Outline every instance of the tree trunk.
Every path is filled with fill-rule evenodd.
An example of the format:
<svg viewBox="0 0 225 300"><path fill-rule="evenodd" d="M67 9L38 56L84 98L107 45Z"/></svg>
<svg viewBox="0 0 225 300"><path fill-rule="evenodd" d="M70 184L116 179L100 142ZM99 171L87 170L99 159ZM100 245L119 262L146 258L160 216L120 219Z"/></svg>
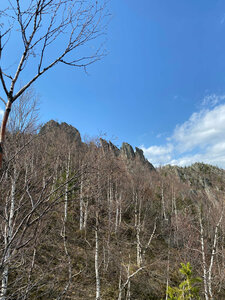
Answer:
<svg viewBox="0 0 225 300"><path fill-rule="evenodd" d="M161 194L162 207L162 211L163 219L167 221L168 221L166 214L165 206L164 191L164 187L162 183Z"/></svg>
<svg viewBox="0 0 225 300"><path fill-rule="evenodd" d="M98 235L98 214L96 211L96 220L95 237L95 267L96 283L96 300L100 300L100 285L99 268L99 252Z"/></svg>
<svg viewBox="0 0 225 300"><path fill-rule="evenodd" d="M212 285L212 269L214 262L214 257L216 253L216 249L218 237L218 229L222 220L223 216L223 212L222 210L221 216L216 226L214 236L213 246L211 255L210 264L208 272L208 284L210 300L213 300Z"/></svg>
<svg viewBox="0 0 225 300"><path fill-rule="evenodd" d="M3 148L5 136L6 128L7 123L8 119L11 109L12 103L11 99L8 99L8 102L7 102L4 114L1 125L0 134L0 169L2 168L3 152Z"/></svg>
<svg viewBox="0 0 225 300"><path fill-rule="evenodd" d="M122 281L121 268L120 268L119 283L119 290L118 299L116 300L121 300L122 298Z"/></svg>
<svg viewBox="0 0 225 300"><path fill-rule="evenodd" d="M141 208L142 202L143 201L139 200L139 207L137 213L136 211L137 216L136 221L136 237L137 249L136 247L137 255L137 265L140 269L140 267L142 263L142 247L140 239L141 225ZM136 195L136 201L138 204L138 199Z"/></svg>
<svg viewBox="0 0 225 300"><path fill-rule="evenodd" d="M0 296L0 300L6 300L6 296L8 287L9 267L9 265L11 257L11 240L13 232L13 223L15 208L15 199L16 179L16 172L14 172L14 176L12 179L11 191L10 200L10 211L7 217L5 218L9 221L5 224L4 237L4 245L5 249L4 249L2 278L1 291Z"/></svg>
<svg viewBox="0 0 225 300"><path fill-rule="evenodd" d="M84 226L84 213L83 208L84 204L83 197L83 173L81 176L80 191L80 230L82 230Z"/></svg>
<svg viewBox="0 0 225 300"><path fill-rule="evenodd" d="M207 273L206 264L205 251L204 238L204 234L202 220L202 216L200 215L199 214L200 231L201 250L202 257L203 269L203 275L204 291L205 299L207 300L209 299L208 294L208 290Z"/></svg>

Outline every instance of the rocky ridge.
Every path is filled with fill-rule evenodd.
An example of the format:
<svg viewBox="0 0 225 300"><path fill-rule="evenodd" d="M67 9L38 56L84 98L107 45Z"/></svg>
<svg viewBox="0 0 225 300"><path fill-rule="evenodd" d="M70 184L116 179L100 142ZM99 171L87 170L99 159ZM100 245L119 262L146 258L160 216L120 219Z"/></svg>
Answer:
<svg viewBox="0 0 225 300"><path fill-rule="evenodd" d="M213 187L218 190L224 190L225 172L224 170L212 165L207 164L203 163L194 163L193 165L186 167L173 166L169 165L161 167L161 171L165 176L169 176L170 174L174 174L178 177L181 182L185 182L189 184L189 186L201 189L208 189Z"/></svg>
<svg viewBox="0 0 225 300"><path fill-rule="evenodd" d="M119 157L124 160L132 167L134 163L138 162L149 170L152 171L156 169L154 167L145 157L142 149L136 147L134 152L133 147L129 144L124 142L120 149L114 145L111 141L107 141L104 139L100 138L100 147L103 149L104 153L112 153L115 157ZM47 132L53 132L56 136L61 132L65 133L68 138L71 142L75 142L76 146L81 148L86 145L82 140L79 131L74 127L64 122L60 123L54 120L50 120L42 126L40 130L40 134L44 134Z"/></svg>

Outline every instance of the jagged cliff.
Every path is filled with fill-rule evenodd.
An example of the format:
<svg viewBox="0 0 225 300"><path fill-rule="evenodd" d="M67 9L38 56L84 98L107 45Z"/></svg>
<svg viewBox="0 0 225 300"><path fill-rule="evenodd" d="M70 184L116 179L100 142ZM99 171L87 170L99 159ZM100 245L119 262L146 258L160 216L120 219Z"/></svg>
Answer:
<svg viewBox="0 0 225 300"><path fill-rule="evenodd" d="M133 148L130 144L124 142L119 150L111 141L106 141L105 139L99 138L100 145L104 153L112 153L115 157L119 157L126 161L128 165L132 168L134 164L139 162L142 166L151 171L155 170L154 166L145 158L142 150L137 147L135 152ZM57 137L60 133L64 133L70 141L75 143L77 147L85 147L85 143L82 142L80 134L78 130L71 125L64 122L63 123L59 123L53 120L51 120L42 126L40 130L40 134L44 134L47 132L51 132Z"/></svg>
<svg viewBox="0 0 225 300"><path fill-rule="evenodd" d="M80 134L78 130L74 127L64 122L60 123L54 120L50 120L42 126L39 133L42 134L44 134L48 132L52 132L56 136L63 132L66 136L66 137L70 142L74 142L77 146L81 146L82 144L82 142Z"/></svg>
<svg viewBox="0 0 225 300"><path fill-rule="evenodd" d="M225 172L224 170L217 167L202 163L196 163L188 167L183 167L167 165L157 169L159 173L170 176L174 175L181 181L196 189L208 189L213 187L218 190L224 190ZM135 147L135 152L131 145L125 142L121 145L120 149L111 142L101 138L99 140L100 147L105 154L111 154L116 157L121 158L127 165L129 170L132 171L136 164L139 164L139 167L142 166L142 170L157 171L154 167L145 157L142 149ZM70 142L75 144L77 148L81 149L85 148L86 144L82 141L80 133L75 127L64 122L60 123L54 120L50 120L42 126L40 130L40 134L44 134L48 132L52 132L57 139L57 136L63 133Z"/></svg>

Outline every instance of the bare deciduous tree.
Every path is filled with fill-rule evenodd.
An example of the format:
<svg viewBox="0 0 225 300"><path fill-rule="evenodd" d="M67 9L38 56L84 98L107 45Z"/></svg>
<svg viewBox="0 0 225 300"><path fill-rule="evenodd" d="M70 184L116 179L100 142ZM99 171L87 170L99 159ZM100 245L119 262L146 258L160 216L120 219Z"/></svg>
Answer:
<svg viewBox="0 0 225 300"><path fill-rule="evenodd" d="M107 15L105 1L81 0L77 1L65 0L40 0L36 1L32 0L23 1L19 0L13 0L5 2L0 12L1 19L0 48L0 80L4 96L0 97L5 105L5 110L1 126L0 137L0 168L2 164L3 145L6 127L12 104L41 76L51 69L57 64L60 63L75 67L82 67L84 68L102 58L104 52L101 47L87 47L91 41L97 38L105 32L105 24L104 20ZM18 42L18 57L15 53L14 61L18 61L16 65L12 67L12 61L8 62L6 57L8 48L12 46L10 42L13 38ZM18 86L18 79L26 80L25 84L21 87ZM23 76L26 69L29 70L29 75ZM22 52L19 54L21 48Z"/></svg>

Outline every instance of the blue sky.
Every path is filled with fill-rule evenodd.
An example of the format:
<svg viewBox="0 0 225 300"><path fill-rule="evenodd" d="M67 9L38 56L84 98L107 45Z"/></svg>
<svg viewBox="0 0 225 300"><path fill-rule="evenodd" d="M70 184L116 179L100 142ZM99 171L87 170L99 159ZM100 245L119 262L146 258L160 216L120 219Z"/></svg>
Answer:
<svg viewBox="0 0 225 300"><path fill-rule="evenodd" d="M198 161L202 161L225 167L225 90L225 2L221 0L142 0L138 1L130 0L111 0L110 7L112 15L108 30L106 46L109 53L103 60L94 64L88 68L88 75L81 70L59 65L35 83L35 89L40 96L41 104L41 121L45 122L52 119L69 123L76 127L83 135L96 136L104 134L119 147L124 140L134 146L142 147L148 159L156 165L171 163L185 165ZM9 58L15 52L8 51Z"/></svg>

